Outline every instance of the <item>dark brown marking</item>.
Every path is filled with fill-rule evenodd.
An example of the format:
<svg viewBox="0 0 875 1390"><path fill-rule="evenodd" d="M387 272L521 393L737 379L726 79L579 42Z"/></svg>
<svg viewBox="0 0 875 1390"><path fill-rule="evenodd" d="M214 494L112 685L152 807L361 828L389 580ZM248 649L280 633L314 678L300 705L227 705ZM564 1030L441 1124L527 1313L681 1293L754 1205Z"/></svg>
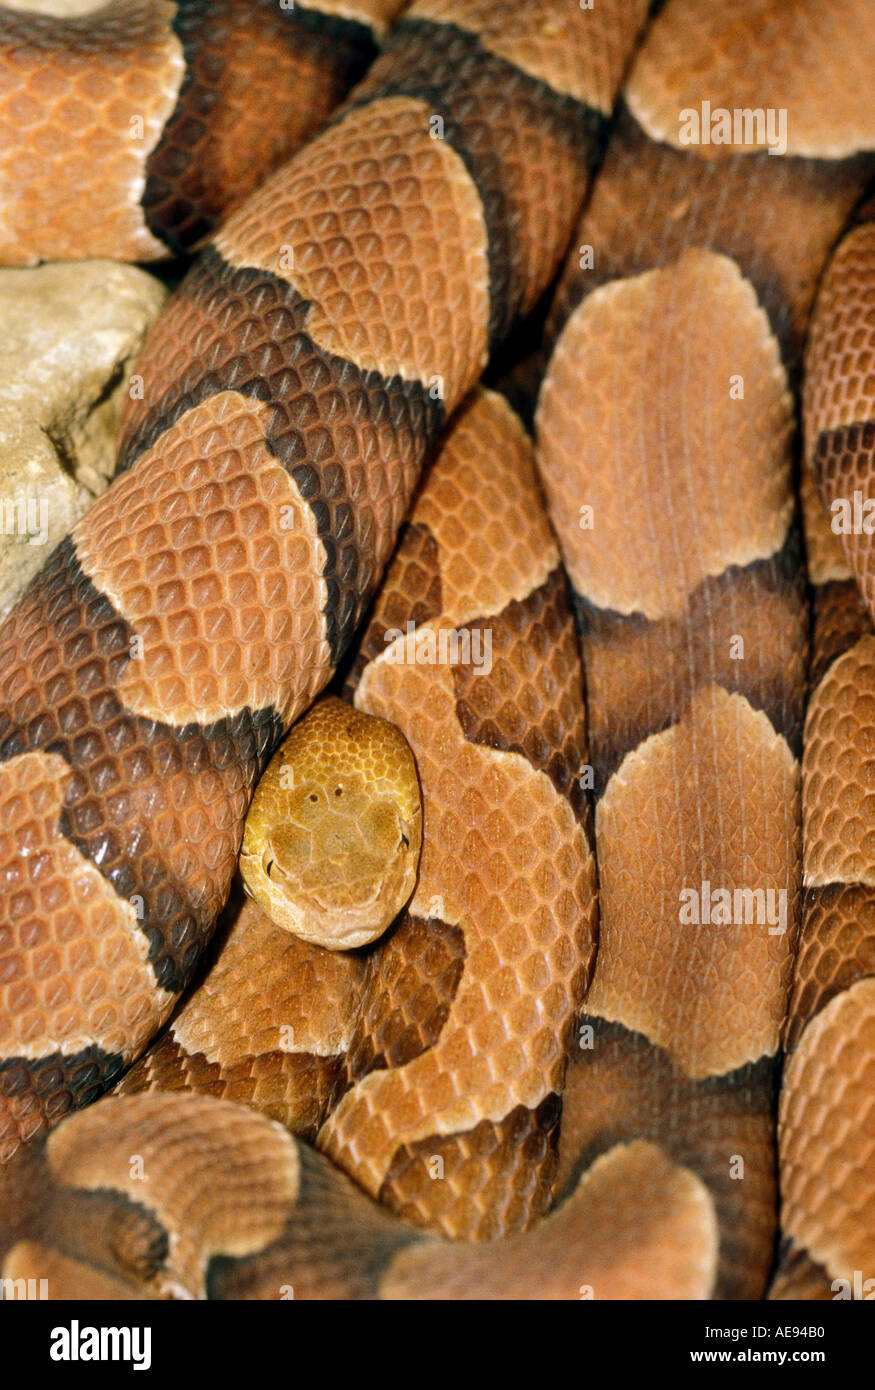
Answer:
<svg viewBox="0 0 875 1390"><path fill-rule="evenodd" d="M829 499L846 498L850 503L854 488L861 488L865 501L868 497L867 482L875 468L875 421L858 421L821 431L816 441L811 465L815 480L823 495Z"/></svg>
<svg viewBox="0 0 875 1390"><path fill-rule="evenodd" d="M763 710L798 758L800 754L804 710L807 616L799 537L793 526L780 553L742 568L733 566L698 586L687 602L686 612L678 619L647 620L642 614L625 615L600 609L576 597L590 705L589 744L597 799L625 756L646 738L677 723L694 692L712 683L744 696L755 710ZM745 641L744 660L732 659L729 639L740 635Z"/></svg>
<svg viewBox="0 0 875 1390"><path fill-rule="evenodd" d="M526 1229L548 1210L555 1173L560 1107L558 1096L551 1093L534 1110L519 1104L500 1121L483 1120L469 1132L446 1136L436 1135L399 1147L393 1157L379 1194L379 1201L409 1222L455 1232L459 1238L485 1240ZM428 1165L435 1159L442 1160L443 1176L434 1179Z"/></svg>
<svg viewBox="0 0 875 1390"><path fill-rule="evenodd" d="M872 625L854 580L830 582L814 588L812 602L813 611L812 656L809 674L809 688L813 692L836 660L852 648L861 637L872 634Z"/></svg>
<svg viewBox="0 0 875 1390"><path fill-rule="evenodd" d="M366 69L376 51L373 33L366 24L300 7L281 9L276 0L178 0L172 27L182 46L186 67L175 109L163 129L159 143L148 158L146 184L142 200L146 223L153 235L179 255L213 231L222 218L283 160L321 112L307 113L307 86L319 84L324 107L329 110ZM302 92L278 92L273 100L254 101L233 113L237 128L232 149L225 148L216 133L217 116L226 115L230 88L263 82L272 52L274 62L293 60L300 69ZM241 182L238 167L247 155L252 177Z"/></svg>
<svg viewBox="0 0 875 1390"><path fill-rule="evenodd" d="M362 370L316 346L304 330L309 306L287 282L262 270L232 268L212 247L199 259L158 321L140 369L144 377L144 402L130 408L117 466L124 471L187 411L214 394L229 390L253 397L273 408L265 445L290 474L311 511L327 556L323 575L329 592L324 613L333 665L337 664L381 576L380 542L386 525L368 494L368 475L376 455L390 489L411 494L425 458L443 422L443 402L432 400L424 384Z"/></svg>
<svg viewBox="0 0 875 1390"><path fill-rule="evenodd" d="M398 94L425 102L429 110L444 120L444 137L464 161L480 193L488 237L491 305L489 339L491 347L504 338L529 293L519 225L536 212L526 200L526 165L538 159L538 151L545 141L562 148L565 160L579 170L576 197L582 197L605 123L601 114L526 73L489 51L472 32L424 19L407 18L395 25L383 50L345 109Z"/></svg>
<svg viewBox="0 0 875 1390"><path fill-rule="evenodd" d="M33 1139L5 1168L0 1167L0 1203L4 1212L0 1228L0 1268L15 1243L28 1240L48 1245L61 1253L136 1288L154 1277L165 1266L170 1248L169 1234L152 1211L118 1190L106 1187L93 1191L66 1185L63 1175L56 1174L48 1163L45 1150L48 1136L45 1131Z"/></svg>
<svg viewBox="0 0 875 1390"><path fill-rule="evenodd" d="M157 984L173 993L181 990L190 978L227 896L243 826L216 828L216 843L192 845L208 889L170 871L167 858L168 827L176 823L181 783L187 785L182 810L201 810L196 779L206 772L219 774L229 803L249 793L284 730L274 711L249 711L204 727L193 724L177 729L127 713L115 693L132 654L130 627L81 571L69 537L60 544L0 631L0 762L38 749L63 757L73 772L61 815L61 831L101 872L123 901L143 898L142 926Z"/></svg>
<svg viewBox="0 0 875 1390"><path fill-rule="evenodd" d="M712 160L695 160L695 182L690 178L690 153L649 139L620 100L604 165L573 238L573 245L590 244L594 249L593 269L582 269L574 255L567 259L550 312L541 359L544 366L567 319L581 300L604 283L670 264L693 245L732 257L752 284L770 320L793 386L797 378L811 305L826 258L873 172L869 155L833 161L787 156L776 160L767 153L743 152Z"/></svg>
<svg viewBox="0 0 875 1390"><path fill-rule="evenodd" d="M377 1299L381 1276L395 1253L422 1238L417 1232L377 1206L348 1177L307 1146L298 1147L301 1164L299 1193L284 1230L268 1248L246 1257L214 1256L205 1273L208 1299L276 1299L291 1270L295 1270L295 1299Z"/></svg>
<svg viewBox="0 0 875 1390"><path fill-rule="evenodd" d="M791 994L788 1006L784 1047L788 1053L795 1048L807 1023L833 998L862 978L875 975L875 887L857 883L809 887L804 890L802 919Z"/></svg>
<svg viewBox="0 0 875 1390"><path fill-rule="evenodd" d="M393 629L404 631L409 620L417 627L439 616L442 610L442 596L439 563L439 548L429 529L421 523L406 523L401 530L397 547L387 579L376 598L372 614L344 683L343 696L351 702L356 688L367 665L386 650L385 633Z"/></svg>
<svg viewBox="0 0 875 1390"><path fill-rule="evenodd" d="M359 1019L345 1062L342 1090L346 1090L372 1071L402 1067L437 1043L462 977L466 953L463 932L436 919L423 919L405 911L390 937L382 939L379 951L372 956Z"/></svg>
<svg viewBox="0 0 875 1390"><path fill-rule="evenodd" d="M490 671L459 663L453 667L457 715L466 738L473 743L522 755L536 770L546 772L560 794L569 798L580 817L587 801L579 786L580 771L586 761L586 731L582 686L583 679L565 572L558 568L522 601L513 600L497 615L477 620L467 626L492 630L492 661Z"/></svg>
<svg viewBox="0 0 875 1390"><path fill-rule="evenodd" d="M119 1055L105 1053L98 1047L93 1045L73 1054L51 1053L36 1060L12 1056L0 1060L0 1112L26 1104L29 1097L34 1097L35 1107L50 1123L54 1123L71 1110L91 1103L119 1077L125 1062Z"/></svg>
<svg viewBox="0 0 875 1390"><path fill-rule="evenodd" d="M593 1028L593 1047L572 1049L563 1099L563 1123L560 1135L557 1194L570 1193L581 1173L600 1155L617 1144L641 1137L663 1147L672 1159L696 1172L714 1197L720 1231L720 1273L713 1296L759 1298L763 1295L762 1272L770 1267L774 1237L775 1169L774 1109L777 1092L778 1062L767 1056L727 1074L696 1081L686 1077L661 1048L623 1026L583 1014L579 1023ZM734 1154L744 1158L745 1179L732 1179L729 1165Z"/></svg>
<svg viewBox="0 0 875 1390"><path fill-rule="evenodd" d="M340 1055L323 1057L309 1052L266 1051L237 1058L228 1064L211 1061L201 1053L189 1053L179 1043L171 1027L163 1033L116 1086L115 1094L126 1095L146 1091L191 1091L250 1106L310 1141L314 1140L327 1111L342 1061Z"/></svg>

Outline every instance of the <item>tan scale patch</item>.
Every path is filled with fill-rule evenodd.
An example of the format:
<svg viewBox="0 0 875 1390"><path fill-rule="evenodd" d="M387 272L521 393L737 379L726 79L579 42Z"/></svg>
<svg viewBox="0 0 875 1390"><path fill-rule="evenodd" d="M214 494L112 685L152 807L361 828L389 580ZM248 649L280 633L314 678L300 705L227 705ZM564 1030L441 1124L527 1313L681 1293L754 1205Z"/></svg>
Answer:
<svg viewBox="0 0 875 1390"><path fill-rule="evenodd" d="M803 769L803 827L806 886L845 883L875 884L875 750L871 736L875 720L875 637L865 636L834 662L811 698L806 721Z"/></svg>
<svg viewBox="0 0 875 1390"><path fill-rule="evenodd" d="M112 1188L151 1210L170 1235L169 1273L161 1275L159 1288L169 1292L180 1286L195 1297L203 1297L205 1270L212 1255L221 1253L241 1257L259 1251L279 1236L298 1193L300 1162L294 1140L280 1125L242 1107L226 1102L189 1094L144 1094L106 1099L72 1117L48 1137L46 1151L49 1169L59 1182L90 1191Z"/></svg>
<svg viewBox="0 0 875 1390"><path fill-rule="evenodd" d="M0 864L5 865L0 913L0 1056L38 1059L60 1050L69 1056L92 1045L129 1058L140 1051L156 1028L156 1013L165 1017L174 997L158 988L148 959L148 940L138 925L135 906L120 897L95 866L60 833L59 820L73 772L59 755L36 752L16 756L0 766Z"/></svg>
<svg viewBox="0 0 875 1390"><path fill-rule="evenodd" d="M833 998L865 976L875 976L875 888L858 883L850 884L833 884L807 892L804 897L804 911L794 965L793 985L785 1024L783 1044L785 1053L791 1053L808 1023Z"/></svg>
<svg viewBox="0 0 875 1390"><path fill-rule="evenodd" d="M682 148L680 112L709 100L714 108L736 109L771 108L787 111L787 153L837 159L875 146L875 115L870 104L859 99L870 81L871 9L866 0L802 0L798 3L776 5L773 0L748 0L742 5L715 4L712 0L669 0L652 26L624 93L632 112L651 138ZM733 145L695 146L697 153L720 155ZM756 145L738 144L734 149L757 149Z"/></svg>
<svg viewBox="0 0 875 1390"><path fill-rule="evenodd" d="M845 556L839 536L832 531L830 516L823 504L809 467L801 469L799 491L806 550L807 571L811 585L821 585L834 581L843 581L852 577L853 571Z"/></svg>
<svg viewBox="0 0 875 1390"><path fill-rule="evenodd" d="M875 1188L875 978L865 978L830 1001L806 1029L785 1070L779 1112L783 1230L834 1278L853 1280L855 1271L861 1272L863 1280L875 1280L875 1233L871 1220Z"/></svg>
<svg viewBox="0 0 875 1390"><path fill-rule="evenodd" d="M840 529L840 541L854 573L854 578L871 617L875 612L875 552L871 543L873 476L875 472L875 418L867 422L822 433L815 448L814 469L821 495Z"/></svg>
<svg viewBox="0 0 875 1390"><path fill-rule="evenodd" d="M791 950L797 917L799 844L799 769L788 747L763 714L753 711L744 698L711 686L695 696L680 723L652 737L624 759L596 809L596 840L600 880L601 920L597 973L587 1000L587 1011L646 1035L693 1078L722 1074L776 1051L792 961ZM680 923L682 889L701 893L704 880L715 889L786 890L786 932L770 936L767 925L697 925Z"/></svg>
<svg viewBox="0 0 875 1390"><path fill-rule="evenodd" d="M38 1293L41 1279L46 1281L46 1296L51 1301L74 1299L78 1301L105 1301L138 1300L148 1296L143 1291L134 1289L106 1272L68 1255L51 1246L31 1241L22 1241L10 1249L3 1263L0 1277L13 1280L24 1279L36 1280Z"/></svg>
<svg viewBox="0 0 875 1390"><path fill-rule="evenodd" d="M304 1052L326 1057L345 1053L351 1039L366 965L359 956L320 950L277 928L255 903L245 901L213 967L174 1019L172 1029L176 1041L192 1056L198 1054L227 1069L243 1059L275 1052Z"/></svg>
<svg viewBox="0 0 875 1390"><path fill-rule="evenodd" d="M463 927L466 946L465 969L437 1044L403 1067L371 1073L346 1094L321 1132L319 1145L371 1193L378 1192L397 1148L434 1135L468 1131L485 1119L500 1120L519 1104L533 1109L559 1085L564 1067L564 1034L575 1007L581 972L592 937L595 907L594 860L569 803L523 757L468 744L458 726L452 668L395 664L384 655L369 665L357 690L356 705L397 723L415 751L423 791L424 843L418 884L409 911Z"/></svg>
<svg viewBox="0 0 875 1390"><path fill-rule="evenodd" d="M94 506L72 532L82 570L106 596L142 642L142 651L134 651L119 686L119 697L131 712L179 727L190 721L208 723L251 709L274 707L284 720L309 703L327 679L331 664L323 614L327 591L321 576L326 557L312 513L284 468L269 453L265 443L271 416L270 407L226 390L187 411Z"/></svg>
<svg viewBox="0 0 875 1390"><path fill-rule="evenodd" d="M502 396L478 387L461 408L435 462L410 520L426 528L437 542L440 553L441 613L446 626L462 625L484 615L500 612L511 599L521 600L545 582L560 560L543 505L535 474L531 442L518 418Z"/></svg>
<svg viewBox="0 0 875 1390"><path fill-rule="evenodd" d="M146 183L146 165L177 102L185 68L182 46L170 26L177 7L168 0L119 0L96 16L69 19L20 15L6 25L12 30L0 54L0 262L22 266L46 259L96 257L148 260L167 254L148 229L140 202ZM100 167L100 197L94 195L95 163ZM52 58L46 62L46 33Z"/></svg>
<svg viewBox="0 0 875 1390"><path fill-rule="evenodd" d="M588 816L587 800L580 785L581 768L588 763L586 713L582 698L583 680L580 647L571 608L567 580L560 566L523 601L512 600L500 613L478 621L477 627L491 630L491 670L460 664L453 668L458 720L469 742L523 754L535 769L547 772L559 792L568 797L581 815Z"/></svg>
<svg viewBox="0 0 875 1390"><path fill-rule="evenodd" d="M730 1082L688 1079L662 1050L623 1029L596 1019L591 1047L572 1047L563 1098L556 1194L566 1193L576 1180L583 1159L622 1141L645 1140L659 1146L667 1157L696 1171L713 1198L722 1238L717 1298L761 1299L774 1259L777 1194L773 1084L767 1067L760 1066ZM732 1179L730 1161L732 1154L744 1155L744 1182Z"/></svg>
<svg viewBox="0 0 875 1390"><path fill-rule="evenodd" d="M365 625L358 648L344 684L343 696L351 702L361 674L370 660L385 650L386 632L402 630L408 621L418 625L440 614L442 609L440 575L436 542L426 527L411 521L402 525L395 552L380 589L369 622Z"/></svg>
<svg viewBox="0 0 875 1390"><path fill-rule="evenodd" d="M430 138L428 104L394 96L359 109L312 141L300 157L267 181L228 222L216 239L217 250L234 266L259 268L288 281L310 304L306 330L318 346L364 369L436 385L450 412L486 364L489 291L486 230L479 194L463 162L447 142Z"/></svg>
<svg viewBox="0 0 875 1390"><path fill-rule="evenodd" d="M434 1045L441 1033L464 968L465 944L463 932L436 919L423 920L405 912L392 934L369 963L367 983L356 1029L344 1062L344 1090L374 1069L404 1065Z"/></svg>
<svg viewBox="0 0 875 1390"><path fill-rule="evenodd" d="M570 244L594 247L594 268L580 266L580 257L567 257L547 323L548 342L552 344L570 312L597 284L667 265L693 245L732 257L752 283L779 337L788 369L794 371L801 353L812 304L825 264L871 176L871 161L864 155L848 161L781 160L762 153L707 161L649 139L622 103L614 121L605 161Z"/></svg>
<svg viewBox="0 0 875 1390"><path fill-rule="evenodd" d="M534 1111L518 1106L500 1121L484 1121L465 1133L444 1137L431 1135L411 1146L398 1146L386 1179L378 1195L379 1202L407 1221L458 1241L490 1241L529 1228L551 1208L560 1106L552 1095ZM434 1180L435 1158L443 1164L440 1180Z"/></svg>
<svg viewBox="0 0 875 1390"><path fill-rule="evenodd" d="M813 587L812 597L813 621L811 636L811 656L808 685L812 698L817 686L836 659L848 651L864 636L873 634L872 624L855 581L851 577Z"/></svg>
<svg viewBox="0 0 875 1390"><path fill-rule="evenodd" d="M486 49L559 92L609 115L627 62L632 43L647 14L647 0L600 0L592 9L584 10L578 0L555 0L547 7L542 0L515 0L513 6L496 5L495 0L416 0L408 16L452 24L476 34Z"/></svg>
<svg viewBox="0 0 875 1390"><path fill-rule="evenodd" d="M873 496L871 440L856 429L830 442L828 432L875 420L875 223L868 222L850 232L841 243L824 275L811 325L806 355L803 400L806 464L801 485L806 517L820 504L820 519L811 529L824 540L809 547L812 582L846 577L856 571L857 580L871 610L873 588L871 548L867 534L836 534L831 527L846 520L842 512L831 510L836 500L855 508L855 493L865 502ZM817 466L822 504L810 472ZM828 545L829 560L825 565L822 554ZM864 515L864 525L872 524Z"/></svg>
<svg viewBox="0 0 875 1390"><path fill-rule="evenodd" d="M807 459L810 466L820 433L826 430L875 419L875 221L869 221L844 236L826 272L819 291L810 331L806 355L803 397Z"/></svg>
<svg viewBox="0 0 875 1390"><path fill-rule="evenodd" d="M712 683L744 696L753 707L767 713L780 733L797 738L803 722L806 661L807 610L800 584L777 574L778 565L768 563L725 574L694 591L681 618L652 623L595 612L589 614L582 644L588 701L590 750L599 785L642 740L678 719L694 692ZM739 659L739 639L743 644L743 659Z"/></svg>
<svg viewBox="0 0 875 1390"><path fill-rule="evenodd" d="M201 1054L188 1052L178 1043L172 1029L161 1035L111 1092L115 1095L128 1095L145 1092L194 1092L244 1105L281 1124L291 1132L313 1140L328 1111L341 1066L341 1056L321 1057L306 1051L273 1051L241 1056L229 1063L209 1061Z"/></svg>
<svg viewBox="0 0 875 1390"><path fill-rule="evenodd" d="M382 1299L580 1300L587 1288L596 1300L659 1299L704 1299L710 1297L717 1269L718 1235L714 1205L706 1187L690 1169L672 1162L659 1146L641 1141L616 1146L598 1158L581 1178L573 1194L529 1234L506 1237L498 1247L413 1245L394 1256L380 1284Z"/></svg>
<svg viewBox="0 0 875 1390"><path fill-rule="evenodd" d="M790 486L791 402L777 344L751 285L728 258L693 249L671 267L601 287L577 308L561 335L542 389L537 413L538 461L551 513L575 590L597 606L654 618L681 615L688 594L706 578L776 553L785 539L793 508ZM730 399L731 378L743 378L744 399ZM583 506L594 508L592 529L581 529Z"/></svg>

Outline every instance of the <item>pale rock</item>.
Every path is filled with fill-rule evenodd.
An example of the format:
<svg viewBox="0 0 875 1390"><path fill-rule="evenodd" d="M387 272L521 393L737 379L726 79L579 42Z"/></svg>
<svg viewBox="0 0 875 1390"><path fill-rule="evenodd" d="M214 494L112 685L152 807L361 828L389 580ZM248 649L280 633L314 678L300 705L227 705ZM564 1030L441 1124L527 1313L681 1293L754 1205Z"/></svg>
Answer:
<svg viewBox="0 0 875 1390"><path fill-rule="evenodd" d="M106 0L4 0L4 7L22 11L32 11L59 17L76 16L105 7Z"/></svg>
<svg viewBox="0 0 875 1390"><path fill-rule="evenodd" d="M138 268L109 261L88 261L68 264L45 264L34 269L0 269L0 617L6 612L64 534L105 487L114 470L117 428L133 361L167 294L162 283Z"/></svg>

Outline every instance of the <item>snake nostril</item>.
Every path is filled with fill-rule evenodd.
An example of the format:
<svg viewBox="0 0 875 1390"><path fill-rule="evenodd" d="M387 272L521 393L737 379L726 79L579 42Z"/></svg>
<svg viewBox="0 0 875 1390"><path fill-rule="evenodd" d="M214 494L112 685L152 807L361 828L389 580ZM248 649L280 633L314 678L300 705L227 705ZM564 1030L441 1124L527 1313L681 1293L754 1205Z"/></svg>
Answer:
<svg viewBox="0 0 875 1390"><path fill-rule="evenodd" d="M401 839L405 849L409 849L410 843L408 836L402 832Z"/></svg>

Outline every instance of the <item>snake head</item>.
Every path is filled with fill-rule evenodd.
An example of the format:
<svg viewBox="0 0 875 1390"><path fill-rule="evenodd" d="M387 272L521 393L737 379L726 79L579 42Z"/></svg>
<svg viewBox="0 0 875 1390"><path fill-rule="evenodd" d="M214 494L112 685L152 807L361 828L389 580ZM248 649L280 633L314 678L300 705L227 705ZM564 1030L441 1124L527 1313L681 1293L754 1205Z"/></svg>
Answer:
<svg viewBox="0 0 875 1390"><path fill-rule="evenodd" d="M355 710L339 699L322 700L297 725L271 761L258 786L245 827L240 867L245 889L278 925L307 941L333 949L351 949L372 942L385 931L408 900L415 886L422 838L421 798L415 760L406 739L393 724Z"/></svg>

